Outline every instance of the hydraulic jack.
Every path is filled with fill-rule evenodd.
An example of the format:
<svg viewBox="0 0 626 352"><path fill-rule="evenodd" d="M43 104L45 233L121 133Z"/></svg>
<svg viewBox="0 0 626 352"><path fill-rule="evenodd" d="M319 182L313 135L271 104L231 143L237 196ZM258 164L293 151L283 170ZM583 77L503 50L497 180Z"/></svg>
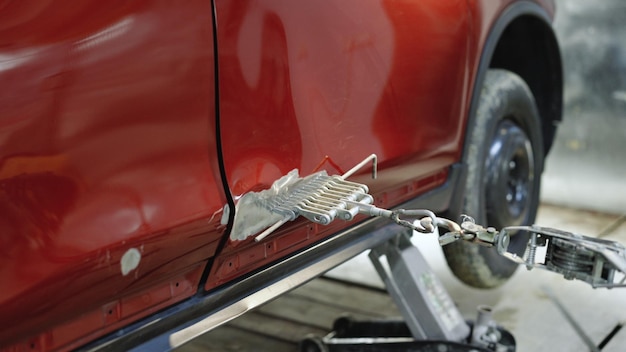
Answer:
<svg viewBox="0 0 626 352"><path fill-rule="evenodd" d="M491 316L491 307L479 306L476 321L465 321L449 295L418 249L410 242L411 230L401 230L397 236L385 244L370 251L369 257L402 315L402 319L358 321L347 317L341 317L335 321L332 332L324 337L311 336L301 342L301 351L311 352L352 351L444 351L450 352L477 351L495 351L510 352L515 351L515 340L509 332L496 325Z"/></svg>

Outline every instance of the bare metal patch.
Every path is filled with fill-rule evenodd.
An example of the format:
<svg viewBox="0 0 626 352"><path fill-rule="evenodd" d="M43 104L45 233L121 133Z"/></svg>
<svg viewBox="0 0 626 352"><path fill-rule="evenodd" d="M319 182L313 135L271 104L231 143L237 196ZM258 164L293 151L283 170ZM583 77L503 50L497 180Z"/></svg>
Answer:
<svg viewBox="0 0 626 352"><path fill-rule="evenodd" d="M120 261L122 275L125 276L137 268L141 260L141 254L139 250L135 248L131 248L125 252Z"/></svg>
<svg viewBox="0 0 626 352"><path fill-rule="evenodd" d="M282 220L286 220L285 216L271 211L267 205L269 201L279 196L288 192L291 186L301 179L298 170L294 169L286 175L275 181L270 189L265 190L258 192L250 192L243 195L238 201L235 207L235 215L233 227L229 238L234 241L244 240L253 235L261 231ZM227 218L229 210L225 205L222 223Z"/></svg>

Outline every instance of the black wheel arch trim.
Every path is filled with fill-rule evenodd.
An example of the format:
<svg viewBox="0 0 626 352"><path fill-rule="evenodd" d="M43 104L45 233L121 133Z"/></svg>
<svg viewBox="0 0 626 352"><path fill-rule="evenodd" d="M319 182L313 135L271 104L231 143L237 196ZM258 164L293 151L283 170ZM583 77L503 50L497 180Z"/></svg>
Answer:
<svg viewBox="0 0 626 352"><path fill-rule="evenodd" d="M538 4L528 1L521 1L513 4L505 9L494 23L491 28L483 46L473 86L465 131L474 123L481 91L488 68L489 69L497 47L504 32L513 21L523 16L531 16L540 20L548 27L552 28L551 18L547 12ZM556 37L552 31L552 40L556 46L550 54L552 59L553 71L551 72L554 76L553 81L554 85L559 88L562 97L563 77L561 57ZM562 100L559 100L553 108L550 118L554 121L560 121L562 110ZM463 149L462 160L465 161L468 145L468 141L466 137L463 143ZM549 145L543 151L547 153Z"/></svg>
<svg viewBox="0 0 626 352"><path fill-rule="evenodd" d="M541 21L548 27L552 28L552 20L547 11L538 4L528 1L518 1L505 9L491 27L482 50L475 76L465 128L461 161L463 169L467 169L467 153L469 146L469 141L466 133L475 122L477 108L479 103L481 92L487 72L491 68L491 63L498 45L506 29L517 19L523 16L531 16ZM551 31L554 48L551 54L554 68L553 84L559 89L558 96L562 96L563 76L560 52L555 34ZM464 197L466 192L464 182L459 182L450 204L450 208L442 214L448 217L454 219L460 216ZM562 106L562 98L555 102L553 114L549 118L555 123L561 120ZM553 134L545 137L549 139L544 148L544 154L550 149Z"/></svg>

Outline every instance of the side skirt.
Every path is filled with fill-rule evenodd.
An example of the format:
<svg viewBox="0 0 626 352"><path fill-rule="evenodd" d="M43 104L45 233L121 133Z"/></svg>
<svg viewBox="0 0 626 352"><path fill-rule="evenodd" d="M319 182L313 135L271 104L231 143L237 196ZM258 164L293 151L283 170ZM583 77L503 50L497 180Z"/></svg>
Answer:
<svg viewBox="0 0 626 352"><path fill-rule="evenodd" d="M363 222L318 243L296 254L258 271L239 281L204 294L198 295L85 346L80 350L95 351L139 350L166 351L182 345L196 337L221 325L317 277L366 250L379 246L392 238L404 228L386 220L373 218ZM459 165L451 167L449 178L444 185L398 207L401 208L427 207L435 211L445 211L454 199L455 189L463 175L463 167Z"/></svg>

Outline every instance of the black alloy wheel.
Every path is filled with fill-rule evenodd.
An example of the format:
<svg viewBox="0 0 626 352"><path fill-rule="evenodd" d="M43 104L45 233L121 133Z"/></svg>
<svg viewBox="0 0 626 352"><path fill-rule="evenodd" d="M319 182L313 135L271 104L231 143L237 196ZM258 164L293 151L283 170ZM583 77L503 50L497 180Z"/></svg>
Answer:
<svg viewBox="0 0 626 352"><path fill-rule="evenodd" d="M540 118L533 95L524 80L508 70L493 69L488 71L483 85L474 123L468 127L466 138L468 143L464 160L469 168L465 184L465 195L462 206L462 212L475 218L477 223L499 229L506 226L517 225L530 225L534 223L539 202L540 177L543 169L544 153ZM493 249L479 246L461 241L458 241L443 247L446 259L455 276L470 286L481 288L497 287L507 281L514 273L518 265L502 257ZM527 234L512 234L509 251L523 255L528 238Z"/></svg>

